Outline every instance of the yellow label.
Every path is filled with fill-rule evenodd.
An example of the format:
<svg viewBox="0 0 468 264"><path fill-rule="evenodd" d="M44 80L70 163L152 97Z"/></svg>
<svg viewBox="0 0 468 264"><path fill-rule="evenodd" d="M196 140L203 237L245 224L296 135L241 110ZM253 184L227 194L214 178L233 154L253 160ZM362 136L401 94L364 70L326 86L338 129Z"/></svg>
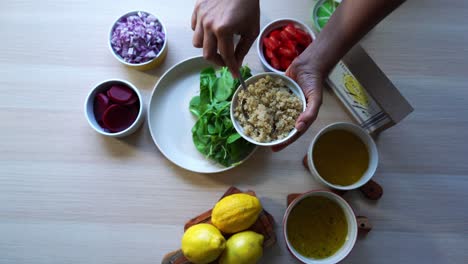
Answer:
<svg viewBox="0 0 468 264"><path fill-rule="evenodd" d="M361 105L363 107L367 108L369 105L369 100L367 95L360 83L351 75L347 74L345 74L343 78L343 82L348 94L352 96L357 104Z"/></svg>

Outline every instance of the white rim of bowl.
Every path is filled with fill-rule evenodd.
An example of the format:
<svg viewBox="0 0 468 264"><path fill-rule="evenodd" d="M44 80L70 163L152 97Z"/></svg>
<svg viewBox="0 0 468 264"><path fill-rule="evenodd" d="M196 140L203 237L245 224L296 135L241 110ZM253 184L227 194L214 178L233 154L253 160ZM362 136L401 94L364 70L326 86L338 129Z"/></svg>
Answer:
<svg viewBox="0 0 468 264"><path fill-rule="evenodd" d="M149 98L147 110L147 120L150 134L154 143L165 158L171 162L179 167L184 169L195 173L210 174L214 174L223 172L237 167L249 159L259 147L255 146L251 153L248 154L245 158L234 165L230 166L231 167L226 167L214 172L206 171L199 171L193 170L182 165L170 158L164 150L160 146L156 138L152 128L151 120L150 115L151 117L151 105L152 99L161 81L175 68L179 66L184 63L187 63L188 61L195 60L199 59L204 60L203 56L194 56L183 60L175 64L166 71L158 80L153 89ZM216 68L217 66L212 65Z"/></svg>
<svg viewBox="0 0 468 264"><path fill-rule="evenodd" d="M253 139L249 137L242 131L240 131L240 127L243 131L243 128L234 117L234 105L235 104L231 103L230 110L231 119L236 130L244 139L255 145L260 146L266 146L266 147L278 145L285 142L295 135L298 131L295 127L289 132L288 136L284 138L279 140L275 140L271 142L258 142ZM301 88L294 80L283 74L275 72L263 72L265 73L260 73L252 76L245 81L247 87L250 80L257 78L261 78L267 76L267 75L272 76L279 78L285 79L289 82L293 84L295 88L299 91L300 99L303 105L303 110L301 113L305 111L307 104L306 99L304 93ZM233 103L237 98L238 92L242 89L240 84L231 98ZM288 88L293 91L293 90L288 84Z"/></svg>
<svg viewBox="0 0 468 264"><path fill-rule="evenodd" d="M143 66L149 64L159 57L166 48L166 47L168 40L168 36L166 28L164 24L161 19L157 16L156 16L149 12L140 10L135 10L137 11L131 11L121 16L114 22L110 28L109 36L108 41L108 46L111 52L116 59L123 64L131 67L132 66ZM155 57L146 62L135 64L126 62L121 56L116 53L111 44L112 34L117 22L121 20L123 18L132 15L136 14L139 12L143 12L156 17L160 23L162 27L165 37L164 42L162 47Z"/></svg>
<svg viewBox="0 0 468 264"><path fill-rule="evenodd" d="M98 83L91 89L86 98L84 106L84 110L86 118L89 124L94 130L103 135L108 136L114 137L118 137L126 133L133 128L138 125L139 121L142 117L144 110L143 102L141 94L137 88L131 83L127 81L120 79L109 79ZM93 110L93 117L88 116L88 104L92 103L94 106L94 99L96 95L95 92L97 88L111 82L119 82L124 84L131 88L137 95L140 105L138 114L136 118L132 124L126 129L119 132L113 133L109 132L105 132L101 126L97 127L91 122L91 118L95 118Z"/></svg>
<svg viewBox="0 0 468 264"><path fill-rule="evenodd" d="M281 74L285 74L285 72L276 69L271 66L266 59L263 52L263 37L268 33L269 33L275 29L279 28L277 27L272 28L273 25L280 22L292 22L300 27L301 29L305 29L312 39L314 41L316 38L314 31L308 26L302 22L297 20L298 19L290 18L281 18L272 21L265 26L261 31L257 39L257 53L259 57L261 62L266 68L272 72L273 72Z"/></svg>
<svg viewBox="0 0 468 264"><path fill-rule="evenodd" d="M379 160L379 156L377 147L374 140L372 138L363 128L355 124L346 122L336 122L326 126L319 131L314 137L309 146L307 154L307 160L310 173L314 174L319 181L323 184L334 189L341 190L352 190L357 189L361 187L369 181L374 176L378 166ZM365 181L359 182L359 181L353 184L345 186L332 184L325 180L318 172L314 165L312 156L313 148L315 144L319 137L323 135L328 129L335 127L336 126L347 126L362 132L361 134L368 138L368 142L364 142L361 138L362 137L353 132L352 133L359 137L367 147L369 154L369 166L366 172L362 177L369 175ZM371 166L373 160L375 160L375 166ZM371 157L374 152L375 154L375 158Z"/></svg>
<svg viewBox="0 0 468 264"><path fill-rule="evenodd" d="M356 215L353 209L348 202L338 195L330 191L326 190L312 190L302 194L293 200L288 206L284 214L283 219L283 235L288 251L298 260L303 263L337 263L341 261L347 257L354 247L357 240L358 230ZM308 260L303 256L298 253L290 243L288 238L287 231L287 222L290 214L294 207L301 201L305 199L315 195L324 196L326 197L328 195L333 197L340 202L338 203L345 212L345 216L349 214L351 215L351 219L349 219L348 226L354 226L353 231L348 230L348 236L350 236L343 246L329 258L331 258L341 251L347 242L350 241L350 247L342 252L342 257L338 260L332 262L326 259L324 260L316 259L318 260Z"/></svg>

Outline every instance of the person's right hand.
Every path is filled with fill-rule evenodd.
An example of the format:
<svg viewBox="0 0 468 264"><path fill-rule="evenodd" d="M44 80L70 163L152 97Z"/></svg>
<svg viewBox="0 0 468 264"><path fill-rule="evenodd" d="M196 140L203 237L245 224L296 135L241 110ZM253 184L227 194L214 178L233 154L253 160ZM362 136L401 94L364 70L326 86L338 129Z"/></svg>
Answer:
<svg viewBox="0 0 468 264"><path fill-rule="evenodd" d="M203 57L221 66L227 66L230 70L234 78L238 78L239 73L239 69L245 56L255 40L259 32L259 26L260 13L259 0L197 0L192 17L191 25L194 32L193 41L193 45L198 48L203 48ZM236 47L234 47L234 35L240 35L240 39Z"/></svg>

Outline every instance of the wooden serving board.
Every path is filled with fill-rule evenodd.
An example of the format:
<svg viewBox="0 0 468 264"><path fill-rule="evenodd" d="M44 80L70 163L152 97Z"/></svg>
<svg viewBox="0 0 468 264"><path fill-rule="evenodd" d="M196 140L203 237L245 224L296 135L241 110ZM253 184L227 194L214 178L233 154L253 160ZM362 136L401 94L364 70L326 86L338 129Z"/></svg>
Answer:
<svg viewBox="0 0 468 264"><path fill-rule="evenodd" d="M263 245L265 249L272 246L276 243L276 236L274 230L274 220L272 216L266 211L262 210L256 222L247 230L250 230L263 235L264 237L264 241ZM191 262L186 259L183 254L181 250L179 250L168 253L163 259L161 263L164 264L190 264ZM193 218L186 223L184 227L184 232L190 227L196 224L203 223L211 223L211 209L209 210L194 218ZM230 187L224 194L220 199L221 199L232 194L242 193L242 191L234 187ZM250 190L243 192L255 196L256 196L255 192ZM216 260L213 264L218 262ZM226 238L229 237L225 235Z"/></svg>

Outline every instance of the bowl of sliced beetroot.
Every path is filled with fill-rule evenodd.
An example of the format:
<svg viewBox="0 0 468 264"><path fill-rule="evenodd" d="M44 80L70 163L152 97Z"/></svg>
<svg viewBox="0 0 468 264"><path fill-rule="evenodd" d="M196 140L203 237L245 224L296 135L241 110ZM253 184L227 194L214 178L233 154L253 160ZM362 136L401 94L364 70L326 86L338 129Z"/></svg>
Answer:
<svg viewBox="0 0 468 264"><path fill-rule="evenodd" d="M287 18L273 21L264 27L260 33L257 43L257 52L260 60L265 70L278 73L284 73L291 64L293 60L301 54L312 42L315 37L314 33L306 24L294 19Z"/></svg>
<svg viewBox="0 0 468 264"><path fill-rule="evenodd" d="M85 115L91 127L101 134L113 137L122 137L127 136L136 131L143 121L144 108L142 98L140 93L136 87L127 81L113 79L102 82L93 88L88 95L85 104Z"/></svg>

